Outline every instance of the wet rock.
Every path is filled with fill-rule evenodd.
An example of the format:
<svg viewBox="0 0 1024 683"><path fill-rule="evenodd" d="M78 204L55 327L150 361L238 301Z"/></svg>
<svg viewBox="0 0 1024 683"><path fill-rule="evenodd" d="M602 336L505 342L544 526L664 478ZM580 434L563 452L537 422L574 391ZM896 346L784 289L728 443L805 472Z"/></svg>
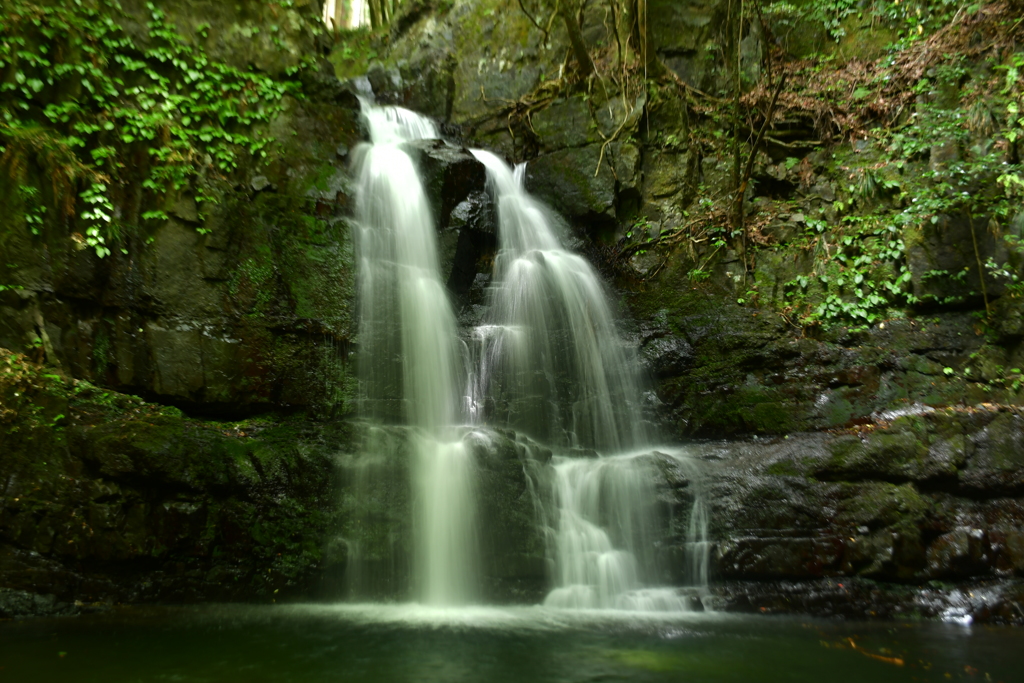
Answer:
<svg viewBox="0 0 1024 683"><path fill-rule="evenodd" d="M800 579L809 583L819 577L861 577L921 585L932 579L981 581L1018 572L1020 529L1024 527L1024 511L1016 499L1001 498L1003 490L997 479L989 489L961 488L955 473L969 471L972 453L962 445L985 433L1007 413L936 411L913 418L903 417L891 426L914 424L914 441L879 429L868 434L892 437L872 442L854 434L793 435L780 439L707 443L691 449L691 456L700 459L709 517L713 576L728 580ZM851 446L859 456L846 460L849 470L831 469L837 453L848 453ZM960 444L946 460L939 457L951 442ZM850 610L867 597L850 597ZM789 591L799 593L799 583L792 583ZM911 476L920 478L904 483L893 483ZM681 543L678 535L668 545ZM823 480L824 473L837 480Z"/></svg>
<svg viewBox="0 0 1024 683"><path fill-rule="evenodd" d="M755 272L757 309L736 305L736 299L751 297L752 286L742 287L744 272L740 260L733 261L724 250L707 249L704 255L661 254L656 277L648 277L643 287L627 293L627 305L637 318L658 327L658 338L683 340L702 362L687 367L665 360L663 367L679 367L658 377L657 390L665 419L680 428L679 436L718 436L737 433L774 433L845 426L860 421L871 421L871 413L913 403L939 405L963 401L969 386L960 374L947 374L945 370L983 347L969 314L947 313L925 325L908 320L886 322L849 339L829 336L793 338L781 318L764 307L791 305L793 293L810 294L817 285L809 278L805 289L799 285L801 274L814 269L810 252L782 253L759 250ZM888 476L946 476L952 465L938 462L954 455L935 451L900 475L893 471ZM1017 361L994 358L984 364L992 370ZM709 284L690 278L695 267L707 275ZM645 361L655 367L658 360L649 356ZM662 345L669 355L673 344ZM975 400L990 400L979 394Z"/></svg>
<svg viewBox="0 0 1024 683"><path fill-rule="evenodd" d="M696 159L687 153L656 151L646 157L644 163L644 191L653 198L675 197L681 206L688 205L696 191L695 175L696 171Z"/></svg>
<svg viewBox="0 0 1024 683"><path fill-rule="evenodd" d="M422 184L439 223L438 227L443 231L449 224L452 211L472 193L483 191L486 183L486 172L482 164L466 149L442 140L418 140L402 144L403 148L409 152L420 171Z"/></svg>
<svg viewBox="0 0 1024 683"><path fill-rule="evenodd" d="M1002 492L1019 492L1024 485L1024 421L1024 417L1015 413L1000 413L985 428L969 436L969 443L973 451L966 468L959 473L960 482L966 487L977 490L992 490Z"/></svg>
<svg viewBox="0 0 1024 683"><path fill-rule="evenodd" d="M168 213L188 223L201 223L199 216L198 209L194 198L187 196L181 196L175 203Z"/></svg>
<svg viewBox="0 0 1024 683"><path fill-rule="evenodd" d="M844 544L841 538L805 538L770 537L737 539L718 545L715 559L719 574L724 578L742 577L747 578L800 578L817 577L834 573L842 557Z"/></svg>
<svg viewBox="0 0 1024 683"><path fill-rule="evenodd" d="M597 134L597 127L589 107L582 95L559 100L531 115L530 122L533 131L543 149L549 151L582 146L600 141L601 137Z"/></svg>
<svg viewBox="0 0 1024 683"><path fill-rule="evenodd" d="M347 340L352 334L351 300L344 291L355 287L349 226L331 218L322 222L313 219L319 210L304 198L310 186L297 181L295 194L226 192L217 206L204 207L204 222L200 225L193 201L180 201L170 219L150 232L147 239L128 238L124 245L128 252L99 260L91 250L75 251L68 239L53 243L48 253L58 255L54 266L26 291L27 297L3 297L0 327L0 344L27 351L37 334L37 310L47 331L53 325L51 361L72 375L136 393L163 397L200 412L238 415L268 408L269 404L326 405L328 386L343 380ZM36 272L31 257L34 247L9 260L14 273ZM338 176L336 167L322 173L325 183ZM337 209L336 192L329 201L331 215ZM331 158L341 133L336 133L329 150ZM298 157L293 170L304 168ZM311 131L300 127L304 137Z"/></svg>
<svg viewBox="0 0 1024 683"><path fill-rule="evenodd" d="M996 529L992 535L994 541L999 543L1007 561L1007 569L1014 571L1019 575L1024 575L1024 528L1013 527L1008 529Z"/></svg>
<svg viewBox="0 0 1024 683"><path fill-rule="evenodd" d="M616 195L615 190L615 179L609 158L601 158L601 145L594 144L575 149L565 149L538 157L527 165L526 189L569 220L585 220L594 223L609 223L614 220Z"/></svg>
<svg viewBox="0 0 1024 683"><path fill-rule="evenodd" d="M913 424L901 424L902 420L888 430L875 432L865 436L851 436L838 438L831 446L832 458L815 474L825 477L896 479L926 479L945 476L956 476L959 468L967 461L963 439L944 440L929 448L927 438L909 429Z"/></svg>
<svg viewBox="0 0 1024 683"><path fill-rule="evenodd" d="M72 604L58 601L55 596L5 588L0 588L0 619L19 619L31 617L45 617L64 616L76 614L80 611Z"/></svg>
<svg viewBox="0 0 1024 683"><path fill-rule="evenodd" d="M266 190L273 190L273 184L266 176L260 175L252 178L250 185L253 191L258 192Z"/></svg>
<svg viewBox="0 0 1024 683"><path fill-rule="evenodd" d="M446 286L455 299L458 308L468 305L481 306L485 303L485 285L481 278L489 282L490 273L482 264L483 260L496 249L495 220L491 198L487 192L474 192L456 206L450 214L449 230L457 231L458 236Z"/></svg>
<svg viewBox="0 0 1024 683"><path fill-rule="evenodd" d="M980 297L981 293L978 265L992 259L999 264L1007 261L1006 248L1002 240L994 236L988 228L990 218L986 216L939 215L934 222L927 221L904 236L907 246L907 261L911 271L914 290L918 297L930 297L938 304L962 302ZM982 271L988 296L997 298L1005 289L1005 280ZM978 253L973 249L976 242Z"/></svg>
<svg viewBox="0 0 1024 683"><path fill-rule="evenodd" d="M653 377L667 377L679 374L693 365L695 359L693 348L683 340L673 337L654 338L642 346L640 353L640 361Z"/></svg>
<svg viewBox="0 0 1024 683"><path fill-rule="evenodd" d="M685 7L669 0L651 1L647 9L652 40L668 66L684 81L699 88L706 88L713 66L703 55L706 43L718 39L717 32L725 20L728 4L717 0L705 0Z"/></svg>
<svg viewBox="0 0 1024 683"><path fill-rule="evenodd" d="M970 576L985 572L990 562L990 553L987 536L984 530L970 527L959 527L954 530L937 538L931 545L928 552L928 569L930 574L936 578L959 577Z"/></svg>
<svg viewBox="0 0 1024 683"><path fill-rule="evenodd" d="M33 369L5 353L4 367L19 370L0 374L0 394L18 416L15 429L0 429L0 480L7 482L0 494L0 584L12 590L51 595L31 609L65 613L59 602L224 600L313 595L318 589L322 540L336 521L332 478L334 458L353 443L347 427L301 420L262 420L230 426L187 420L177 411L79 382L42 379L42 369ZM64 403L46 400L47 396L64 398ZM30 399L37 411L26 411Z"/></svg>
<svg viewBox="0 0 1024 683"><path fill-rule="evenodd" d="M854 619L879 618L896 620L924 617L959 623L1023 624L1024 620L1021 610L1024 599L1024 586L1019 582L991 583L970 583L945 587L890 585L856 579L824 579L812 582L796 582L786 581L754 582L732 581L711 587L712 596L705 599L718 610L767 614L807 614Z"/></svg>
<svg viewBox="0 0 1024 683"><path fill-rule="evenodd" d="M486 171L483 165L466 149L442 140L421 140L406 143L402 146L409 152L420 171L422 183L437 224L441 276L459 304L463 303L477 273L479 259L485 250L493 246L493 225L489 197L484 191L486 183Z"/></svg>
<svg viewBox="0 0 1024 683"><path fill-rule="evenodd" d="M379 61L371 64L367 72L366 77L372 88L377 104L402 104L402 88L403 84L401 75L398 69L394 67L389 68Z"/></svg>

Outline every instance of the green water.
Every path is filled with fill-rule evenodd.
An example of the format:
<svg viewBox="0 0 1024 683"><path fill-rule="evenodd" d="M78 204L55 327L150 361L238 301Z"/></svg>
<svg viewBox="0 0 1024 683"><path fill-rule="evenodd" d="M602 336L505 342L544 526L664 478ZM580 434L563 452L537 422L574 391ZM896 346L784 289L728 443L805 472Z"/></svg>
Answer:
<svg viewBox="0 0 1024 683"><path fill-rule="evenodd" d="M806 620L755 616L693 614L668 617L558 611L541 608L473 608L447 611L413 606L301 606L207 606L191 608L124 608L103 615L0 623L0 681L89 683L148 682L372 682L499 681L545 682L648 681L727 682L792 681L880 683L891 681L1022 681L1024 630L932 623L893 624Z"/></svg>

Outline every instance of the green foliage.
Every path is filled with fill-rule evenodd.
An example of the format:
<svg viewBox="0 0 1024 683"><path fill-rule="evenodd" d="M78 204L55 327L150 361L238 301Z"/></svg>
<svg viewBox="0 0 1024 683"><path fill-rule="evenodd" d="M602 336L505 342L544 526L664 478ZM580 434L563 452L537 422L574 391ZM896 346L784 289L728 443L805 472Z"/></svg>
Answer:
<svg viewBox="0 0 1024 683"><path fill-rule="evenodd" d="M803 2L798 1L792 2L773 2L766 5L761 12L777 30L800 30L800 20L807 20L820 25L831 39L838 42L847 36L846 26L851 18L861 22L866 20L895 29L898 39L895 49L904 48L947 24L958 11L976 12L981 4L966 5L956 0L873 0L869 2L859 2L855 0L811 0ZM866 91L861 97L867 97ZM856 92L854 98L859 99Z"/></svg>
<svg viewBox="0 0 1024 683"><path fill-rule="evenodd" d="M1024 64L1024 56L1015 53L1005 64L989 65L1000 77L996 88L991 80L972 78L963 59L950 55L916 84L918 105L906 124L897 128L878 128L873 133L879 154L862 159L850 154L842 158L854 168L836 165L847 179L831 209L836 216L829 229L812 219L807 222L807 243L816 253L815 272L797 277L786 284L786 299L804 323L841 324L869 324L897 313L899 308L923 302L923 295L911 291L904 236L911 240L946 217L967 216L978 241L988 233L1005 239L1017 264L1023 260L1016 231L1006 229L1019 211L1024 184L1021 164L1011 152L1016 135L1024 131L1024 121L1019 116L1022 87L1019 68ZM921 282L944 280L985 293L983 281L968 282L969 268L953 273L939 270L921 273ZM992 277L1007 279L1011 295L1024 288L1013 265L989 258L983 269ZM960 298L950 295L934 301L941 304L956 303Z"/></svg>
<svg viewBox="0 0 1024 683"><path fill-rule="evenodd" d="M107 226L113 218L114 208L106 192L108 187L102 183L93 183L81 193L81 198L88 208L81 213L81 217L86 223L86 244L94 249L99 257L103 257L111 253L106 246L105 235Z"/></svg>
<svg viewBox="0 0 1024 683"><path fill-rule="evenodd" d="M816 0L811 5L812 10L811 16L820 21L833 39L837 40L845 36L845 30L842 26L844 19L856 11L856 2L852 0Z"/></svg>
<svg viewBox="0 0 1024 683"><path fill-rule="evenodd" d="M909 268L902 262L905 246L896 227L878 220L866 220L852 217L845 220L841 229L829 234L818 234L813 243L819 258L815 270L807 275L800 275L785 284L785 297L794 309L805 311L800 318L804 324L845 324L862 325L871 324L890 315L890 310L908 303ZM822 225L816 223L807 229L817 234Z"/></svg>
<svg viewBox="0 0 1024 683"><path fill-rule="evenodd" d="M30 157L64 176L55 200L64 200L67 210L74 206L76 191L83 205L79 213L89 246L101 257L110 253L108 241L117 236L119 222L126 222L117 209L134 182L141 182L144 205L159 206L167 196L191 186L199 201L214 201L213 195L204 191L212 181L235 172L244 158L265 156L271 138L262 130L282 110L284 95L299 91L299 83L233 67L210 58L199 48L189 45L154 4L150 3L144 48L133 43L119 23L126 17L116 0L104 0L91 7L78 1L45 7L29 0L9 0L0 19L0 151L12 177L22 177ZM165 215L158 210L143 212L142 220L158 220ZM28 227L37 234L42 224L32 219Z"/></svg>
<svg viewBox="0 0 1024 683"><path fill-rule="evenodd" d="M38 188L30 185L19 185L17 191L18 197L22 202L24 218L27 226L33 235L39 235L42 229L47 206L40 204L40 192Z"/></svg>

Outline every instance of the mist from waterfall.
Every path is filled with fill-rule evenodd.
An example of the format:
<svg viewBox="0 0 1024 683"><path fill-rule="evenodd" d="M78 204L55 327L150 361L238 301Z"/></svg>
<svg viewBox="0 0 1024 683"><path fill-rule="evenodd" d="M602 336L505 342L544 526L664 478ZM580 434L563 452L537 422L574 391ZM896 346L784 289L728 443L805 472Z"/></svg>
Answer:
<svg viewBox="0 0 1024 683"><path fill-rule="evenodd" d="M478 551L474 524L475 484L471 454L453 432L458 417L460 361L454 314L439 272L436 233L427 199L412 159L400 146L406 141L439 137L435 126L427 119L406 109L366 105L363 110L372 143L359 150L355 160L358 171L356 214L356 250L358 262L359 330L360 350L358 366L360 413L375 422L411 425L413 520L412 580L415 597L428 604L449 605L464 604L478 598ZM354 543L352 563L360 563L359 544Z"/></svg>

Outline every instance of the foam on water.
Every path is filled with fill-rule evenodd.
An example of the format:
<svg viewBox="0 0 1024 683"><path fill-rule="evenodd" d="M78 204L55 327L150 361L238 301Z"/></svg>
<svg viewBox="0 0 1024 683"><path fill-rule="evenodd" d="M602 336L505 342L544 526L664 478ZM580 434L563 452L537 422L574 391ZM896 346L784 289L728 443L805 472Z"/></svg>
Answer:
<svg viewBox="0 0 1024 683"><path fill-rule="evenodd" d="M508 631L557 631L576 628L631 627L647 627L660 624L679 624L696 626L701 622L717 622L736 618L722 613L675 611L646 611L556 609L545 606L469 606L449 608L413 603L345 603L332 605L312 604L282 605L273 609L278 612L300 616L308 615L339 619L360 624L376 624L409 627L460 629L482 629Z"/></svg>

